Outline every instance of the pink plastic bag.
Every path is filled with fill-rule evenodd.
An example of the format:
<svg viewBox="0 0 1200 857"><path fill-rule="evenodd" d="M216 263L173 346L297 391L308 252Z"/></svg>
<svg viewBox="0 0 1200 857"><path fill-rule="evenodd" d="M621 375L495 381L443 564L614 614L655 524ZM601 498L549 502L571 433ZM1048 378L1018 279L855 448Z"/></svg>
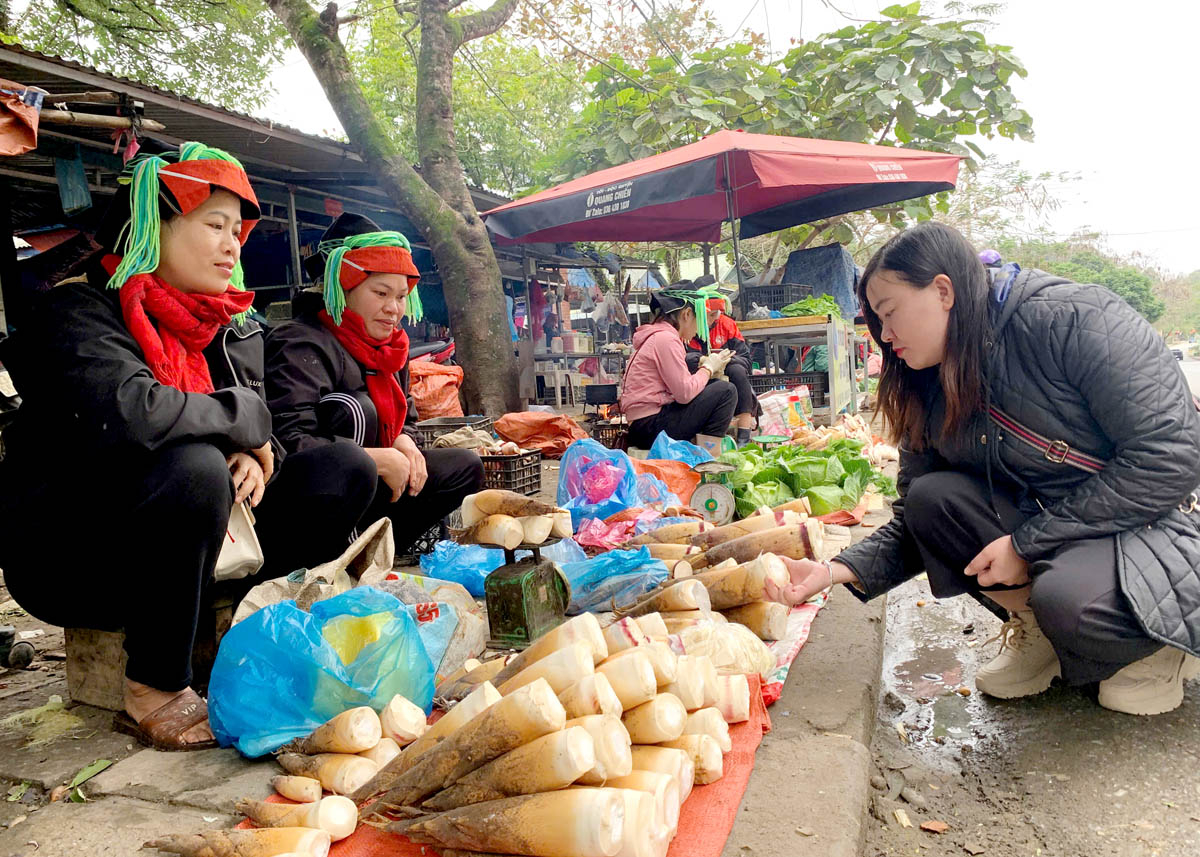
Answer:
<svg viewBox="0 0 1200 857"><path fill-rule="evenodd" d="M584 495L588 503L597 504L611 497L620 483L624 475L624 471L605 461L596 463L583 473L582 479Z"/></svg>

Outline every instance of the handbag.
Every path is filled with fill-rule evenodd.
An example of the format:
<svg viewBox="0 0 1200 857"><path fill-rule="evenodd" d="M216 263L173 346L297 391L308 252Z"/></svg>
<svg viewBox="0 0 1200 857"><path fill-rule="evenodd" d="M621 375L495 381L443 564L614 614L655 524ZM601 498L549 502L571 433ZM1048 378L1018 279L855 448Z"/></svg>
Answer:
<svg viewBox="0 0 1200 857"><path fill-rule="evenodd" d="M214 579L218 582L240 579L256 573L264 564L264 555L254 528L254 517L248 501L236 504L231 511L226 533L214 571Z"/></svg>

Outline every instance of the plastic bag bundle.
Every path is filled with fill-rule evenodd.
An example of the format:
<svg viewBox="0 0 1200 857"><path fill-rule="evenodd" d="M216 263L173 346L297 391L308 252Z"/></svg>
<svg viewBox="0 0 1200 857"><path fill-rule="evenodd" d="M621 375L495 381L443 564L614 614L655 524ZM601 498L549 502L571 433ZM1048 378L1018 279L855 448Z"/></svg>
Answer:
<svg viewBox="0 0 1200 857"><path fill-rule="evenodd" d="M613 550L585 561L562 564L561 570L571 589L571 599L566 612L573 614L589 611L601 611L628 608L666 580L669 574L665 564L652 558L647 547L642 546L635 550Z"/></svg>
<svg viewBox="0 0 1200 857"><path fill-rule="evenodd" d="M265 607L231 628L221 642L209 685L209 715L213 732L223 746L235 745L247 757L263 756L295 738L306 735L332 717L352 707L368 705L380 711L398 692L429 712L434 690L434 667L413 614L395 598L370 587L360 587L314 605L311 613L300 610L292 600ZM444 623L431 627L431 646L442 640L439 661L457 622L447 604L451 626Z"/></svg>
<svg viewBox="0 0 1200 857"><path fill-rule="evenodd" d="M436 542L433 552L421 556L419 562L423 574L430 577L462 584L472 596L479 598L485 597L484 582L487 575L505 563L504 550L496 548L487 548L477 545L460 544L447 540ZM571 539L564 539L558 543L541 549L542 557L561 563L579 561L587 557L578 543ZM528 551L517 551L516 556L517 560L533 555Z"/></svg>
<svg viewBox="0 0 1200 857"><path fill-rule="evenodd" d="M764 642L743 625L733 622L723 623L704 623L681 629L679 636L688 655L706 655L712 660L719 673L726 674L758 673L766 679L776 667L776 659Z"/></svg>
<svg viewBox="0 0 1200 857"><path fill-rule="evenodd" d="M604 519L624 509L638 505L637 478L630 459L624 452L606 449L598 442L590 438L573 442L562 457L556 500L558 507L571 511L573 529L577 529L584 518Z"/></svg>
<svg viewBox="0 0 1200 857"><path fill-rule="evenodd" d="M664 431L659 433L652 445L647 458L653 460L680 461L690 466L707 461L711 461L713 457L708 451L687 441L673 439Z"/></svg>

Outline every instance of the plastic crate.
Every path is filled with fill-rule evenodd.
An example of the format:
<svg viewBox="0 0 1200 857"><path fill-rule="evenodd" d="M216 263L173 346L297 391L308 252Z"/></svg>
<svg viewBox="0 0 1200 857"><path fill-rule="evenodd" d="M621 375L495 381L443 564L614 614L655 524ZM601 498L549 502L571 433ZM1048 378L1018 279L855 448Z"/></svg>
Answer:
<svg viewBox="0 0 1200 857"><path fill-rule="evenodd" d="M538 494L541 488L541 464L542 454L538 449L530 452L513 455L481 455L484 471L485 488L507 490L530 496Z"/></svg>
<svg viewBox="0 0 1200 857"><path fill-rule="evenodd" d="M781 310L790 304L812 296L814 291L813 286L804 284L780 284L767 286L746 286L741 289L742 295L738 295L737 302L740 306L744 299L744 311L749 312L754 303L772 310Z"/></svg>
<svg viewBox="0 0 1200 857"><path fill-rule="evenodd" d="M780 373L757 375L750 375L749 379L752 390L758 395L777 389L789 389L803 385L808 387L813 407L823 407L827 404L828 394L828 372L803 372L801 373Z"/></svg>
<svg viewBox="0 0 1200 857"><path fill-rule="evenodd" d="M437 542L449 538L449 531L447 523L447 519L443 519L420 536L407 550L406 555L414 560L420 556L432 553Z"/></svg>
<svg viewBox="0 0 1200 857"><path fill-rule="evenodd" d="M416 423L415 427L418 437L418 445L422 448L430 448L437 437L467 426L481 431L492 432L494 421L491 417L475 415L462 417L442 417L423 420Z"/></svg>
<svg viewBox="0 0 1200 857"><path fill-rule="evenodd" d="M592 437L607 448L617 450L626 450L628 445L628 424L624 422L597 422L593 428Z"/></svg>

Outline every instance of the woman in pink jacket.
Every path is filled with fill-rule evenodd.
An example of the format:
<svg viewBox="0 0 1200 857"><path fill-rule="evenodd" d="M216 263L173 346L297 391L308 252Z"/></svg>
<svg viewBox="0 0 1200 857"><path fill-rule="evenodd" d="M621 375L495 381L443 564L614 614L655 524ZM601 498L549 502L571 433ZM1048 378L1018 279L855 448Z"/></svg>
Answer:
<svg viewBox="0 0 1200 857"><path fill-rule="evenodd" d="M690 441L698 434L720 437L727 432L737 401L736 388L726 380L712 380L729 361L732 352L718 351L703 357L695 375L687 367L684 344L698 334L697 305L702 306L707 295L694 291L666 289L651 298L652 322L636 329L633 339L635 351L626 371L620 406L630 423L628 438L631 447L649 448L659 433L665 431L671 438Z"/></svg>

